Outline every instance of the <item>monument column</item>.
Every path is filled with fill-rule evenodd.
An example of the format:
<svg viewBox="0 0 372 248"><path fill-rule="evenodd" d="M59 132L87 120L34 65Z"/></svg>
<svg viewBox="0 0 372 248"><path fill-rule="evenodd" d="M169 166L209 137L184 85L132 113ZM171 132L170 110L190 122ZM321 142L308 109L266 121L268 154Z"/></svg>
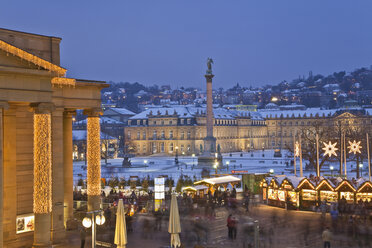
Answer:
<svg viewBox="0 0 372 248"><path fill-rule="evenodd" d="M52 112L55 106L51 103L37 103L35 104L30 104L34 112L34 182L33 205L33 209L35 218L34 242L33 247L51 247L51 222L52 200L52 156L51 123L51 110Z"/></svg>
<svg viewBox="0 0 372 248"><path fill-rule="evenodd" d="M73 163L72 152L73 148L72 131L72 116L76 114L76 112L67 110L68 111L64 111L63 118L63 170L64 192L64 223L67 230L68 228L68 222L73 219Z"/></svg>
<svg viewBox="0 0 372 248"><path fill-rule="evenodd" d="M207 136L205 137L213 137L213 108L212 89L212 78L215 76L212 74L207 74L205 75L207 86L207 117L206 115Z"/></svg>
<svg viewBox="0 0 372 248"><path fill-rule="evenodd" d="M87 178L88 209L88 211L98 210L100 207L101 183L101 173L100 162L101 158L100 135L100 120L99 116L102 112L101 109L91 109L89 110L85 110L84 114L88 115L87 122Z"/></svg>
<svg viewBox="0 0 372 248"><path fill-rule="evenodd" d="M4 185L3 182L3 134L4 130L3 123L3 110L9 108L9 106L7 102L1 101L0 104L0 200L1 198L0 207L0 247L3 247L3 198Z"/></svg>

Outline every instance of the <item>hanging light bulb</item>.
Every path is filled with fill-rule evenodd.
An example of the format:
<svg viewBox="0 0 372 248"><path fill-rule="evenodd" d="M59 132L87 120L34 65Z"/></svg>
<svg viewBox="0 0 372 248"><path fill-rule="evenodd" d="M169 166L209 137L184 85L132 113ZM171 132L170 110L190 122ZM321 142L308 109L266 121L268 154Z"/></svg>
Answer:
<svg viewBox="0 0 372 248"><path fill-rule="evenodd" d="M86 228L90 228L92 225L92 220L90 218L86 217L85 217L82 222L83 226Z"/></svg>

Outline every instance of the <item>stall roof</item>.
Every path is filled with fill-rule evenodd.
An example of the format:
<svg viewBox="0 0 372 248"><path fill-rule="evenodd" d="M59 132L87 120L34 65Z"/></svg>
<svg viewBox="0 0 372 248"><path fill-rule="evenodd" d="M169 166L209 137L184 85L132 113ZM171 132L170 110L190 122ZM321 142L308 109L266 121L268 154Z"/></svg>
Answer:
<svg viewBox="0 0 372 248"><path fill-rule="evenodd" d="M204 179L200 181L193 183L196 185L205 183L206 184L212 185L225 184L237 182L240 182L241 180L240 178L233 176L223 176L221 177L220 177Z"/></svg>
<svg viewBox="0 0 372 248"><path fill-rule="evenodd" d="M196 191L201 190L208 189L208 187L204 185L195 185L197 186L192 187L194 186L187 186L182 188L182 191L189 190Z"/></svg>
<svg viewBox="0 0 372 248"><path fill-rule="evenodd" d="M296 188L297 188L297 187L299 184L305 177L289 176L285 177L291 182L293 187Z"/></svg>

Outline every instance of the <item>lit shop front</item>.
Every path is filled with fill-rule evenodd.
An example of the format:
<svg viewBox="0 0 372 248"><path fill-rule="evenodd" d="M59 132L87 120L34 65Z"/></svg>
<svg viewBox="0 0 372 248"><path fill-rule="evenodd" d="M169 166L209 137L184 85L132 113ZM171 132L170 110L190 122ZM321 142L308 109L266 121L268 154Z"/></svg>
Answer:
<svg viewBox="0 0 372 248"><path fill-rule="evenodd" d="M287 204L287 208L290 209L297 209L299 206L299 194L300 193L296 192L295 188L291 182L290 180L286 179L285 178L280 186L280 189L284 189L286 194L284 200Z"/></svg>
<svg viewBox="0 0 372 248"><path fill-rule="evenodd" d="M262 200L265 202L267 202L268 198L268 183L265 177L264 179L262 179L260 183L260 187L262 190Z"/></svg>
<svg viewBox="0 0 372 248"><path fill-rule="evenodd" d="M318 193L319 201L324 201L332 203L338 201L338 194L328 180L324 179L320 181L320 182L316 188L316 190Z"/></svg>
<svg viewBox="0 0 372 248"><path fill-rule="evenodd" d="M304 178L299 184L296 190L299 192L299 208L305 210L313 210L316 205L317 201L317 192L315 189L314 185L306 178Z"/></svg>
<svg viewBox="0 0 372 248"><path fill-rule="evenodd" d="M272 179L269 185L268 186L267 192L268 200L268 205L277 206L279 206L278 189L279 188L278 183L275 179ZM282 193L281 194L282 196Z"/></svg>
<svg viewBox="0 0 372 248"><path fill-rule="evenodd" d="M342 199L345 198L346 202L350 204L354 203L355 201L355 194L356 190L351 184L348 180L344 180L336 187L335 191L339 192L338 193L338 199Z"/></svg>
<svg viewBox="0 0 372 248"><path fill-rule="evenodd" d="M361 200L365 202L371 202L372 200L372 183L368 181L367 181L362 184L361 185L358 189L356 193L356 201L358 202Z"/></svg>

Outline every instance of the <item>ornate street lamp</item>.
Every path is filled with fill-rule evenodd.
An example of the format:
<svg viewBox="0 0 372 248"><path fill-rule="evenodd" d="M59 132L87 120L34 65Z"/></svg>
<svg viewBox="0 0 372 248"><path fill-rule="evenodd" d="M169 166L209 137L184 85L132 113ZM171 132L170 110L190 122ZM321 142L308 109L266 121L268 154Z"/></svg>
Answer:
<svg viewBox="0 0 372 248"><path fill-rule="evenodd" d="M96 211L86 212L87 216L83 219L82 223L85 228L89 228L92 227L92 248L96 248L96 225L103 225L105 222L105 218L102 210L94 210Z"/></svg>
<svg viewBox="0 0 372 248"><path fill-rule="evenodd" d="M213 167L215 168L215 173L217 176L218 170L218 164L219 166L218 162L216 162Z"/></svg>
<svg viewBox="0 0 372 248"><path fill-rule="evenodd" d="M177 164L177 166L179 162L178 155L178 146L176 146L175 149L176 149L175 160L175 164Z"/></svg>

